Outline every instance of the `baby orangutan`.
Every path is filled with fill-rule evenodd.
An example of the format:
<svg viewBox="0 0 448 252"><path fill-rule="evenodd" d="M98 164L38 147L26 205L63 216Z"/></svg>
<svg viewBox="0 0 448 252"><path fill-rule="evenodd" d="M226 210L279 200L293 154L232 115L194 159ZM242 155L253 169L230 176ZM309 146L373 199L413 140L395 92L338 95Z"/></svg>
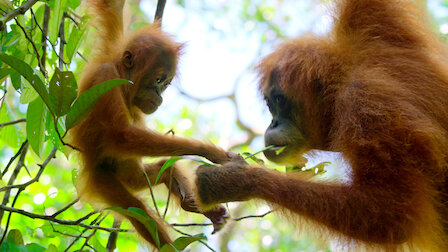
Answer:
<svg viewBox="0 0 448 252"><path fill-rule="evenodd" d="M229 158L226 152L212 144L155 132L145 127L144 114L150 114L157 110L162 101L161 93L168 87L176 72L178 58L183 45L173 42L170 36L161 31L157 23L146 26L127 38L123 37L122 10L124 1L91 0L88 5L96 17L98 28L97 53L85 68L82 80L79 85L79 94L104 81L119 78L131 80L133 84L114 88L102 97L84 120L71 130L74 145L80 149L83 164L79 178L79 188L80 196L92 202L100 201L109 206L118 206L124 208L135 207L143 209L149 217L157 222L157 230L161 245L171 242L166 226L134 193L148 187L144 172L149 176L150 181L154 182L159 171L165 160L147 164L142 163L141 158L147 156L199 155L219 164L227 162ZM192 189L186 175L178 169L174 169L172 191L175 197L180 200L182 208L189 211L200 212L192 197ZM227 215L225 208L218 207L204 213L214 224L216 231L225 223ZM153 238L143 224L133 218L129 218L138 233L147 241L155 245ZM161 183L169 184L169 170L160 179Z"/></svg>

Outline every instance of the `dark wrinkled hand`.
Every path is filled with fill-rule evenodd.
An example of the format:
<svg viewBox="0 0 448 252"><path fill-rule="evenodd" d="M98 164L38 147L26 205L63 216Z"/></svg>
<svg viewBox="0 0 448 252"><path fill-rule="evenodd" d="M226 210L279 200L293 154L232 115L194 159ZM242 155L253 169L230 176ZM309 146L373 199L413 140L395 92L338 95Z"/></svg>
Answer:
<svg viewBox="0 0 448 252"><path fill-rule="evenodd" d="M198 195L201 201L206 205L235 201L241 201L250 198L255 190L254 169L252 169L240 155L231 153L231 161L222 166L213 167L204 165L198 167L196 174L197 176L196 181L196 185L198 189Z"/></svg>
<svg viewBox="0 0 448 252"><path fill-rule="evenodd" d="M200 208L194 199L191 195L186 195L181 192L182 197L181 200L181 207L186 211L197 213L201 213L208 218L212 222L214 230L213 230L212 234L216 233L217 232L223 228L226 222L226 219L230 217L230 216L225 207L221 205L213 209L208 211L203 212L202 213Z"/></svg>
<svg viewBox="0 0 448 252"><path fill-rule="evenodd" d="M223 165L228 163L239 162L244 162L245 164L245 160L244 159L240 154L228 151L223 156L223 153L219 153L219 155L214 154L210 153L206 156L207 159L216 164L220 164Z"/></svg>
<svg viewBox="0 0 448 252"><path fill-rule="evenodd" d="M214 230L213 230L212 234L216 233L217 232L223 228L227 220L230 216L227 210L223 205L219 205L217 208L209 211L204 212L203 214L212 221Z"/></svg>

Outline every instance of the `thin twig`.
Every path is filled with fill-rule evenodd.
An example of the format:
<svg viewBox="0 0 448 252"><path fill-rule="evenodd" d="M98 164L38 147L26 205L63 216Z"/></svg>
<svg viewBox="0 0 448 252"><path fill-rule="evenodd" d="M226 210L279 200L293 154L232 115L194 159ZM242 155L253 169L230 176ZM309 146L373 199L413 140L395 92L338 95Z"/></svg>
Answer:
<svg viewBox="0 0 448 252"><path fill-rule="evenodd" d="M63 138L66 136L67 132L67 130L62 137L58 128L58 118L54 115L53 114L54 123L54 127L60 141L64 146L67 146L73 149L74 150L78 150L76 151L83 152L80 149L64 141ZM61 64L61 61L60 62Z"/></svg>
<svg viewBox="0 0 448 252"><path fill-rule="evenodd" d="M26 216L33 219L40 219L45 220L64 225L75 225L86 228L94 230L95 229L97 229L109 232L129 232L132 231L127 229L109 228L98 226L90 225L80 222L86 219L83 217L77 220L68 220L58 219L53 217L49 215L44 215L32 213L21 209L0 205L0 209L10 212L21 214L21 215Z"/></svg>
<svg viewBox="0 0 448 252"><path fill-rule="evenodd" d="M171 166L170 169L170 175L168 191L167 204L166 202L165 210L163 215L163 219L165 219L169 206L170 199L172 187L173 176L172 172L173 174L173 166Z"/></svg>
<svg viewBox="0 0 448 252"><path fill-rule="evenodd" d="M77 53L84 61L88 63L88 61L86 57L81 53L78 51L77 52Z"/></svg>
<svg viewBox="0 0 448 252"><path fill-rule="evenodd" d="M67 210L72 206L78 202L79 202L79 198L76 199L63 208L51 215L53 217L55 217L63 212Z"/></svg>
<svg viewBox="0 0 448 252"><path fill-rule="evenodd" d="M213 252L217 252L212 248L205 242L201 240L199 240L197 241L201 243L205 246L211 251ZM183 235L190 236L188 237L193 237L193 235L191 235L175 228L172 229L179 233Z"/></svg>
<svg viewBox="0 0 448 252"><path fill-rule="evenodd" d="M42 31L42 39L41 37L42 45L42 56L40 60L43 67L47 66L46 65L46 52L47 46L46 42L48 33L49 22L50 16L50 8L48 4L45 4L44 13L44 17Z"/></svg>
<svg viewBox="0 0 448 252"><path fill-rule="evenodd" d="M114 251L116 247L116 243L118 238L118 232L111 232L109 236L108 241L106 247L106 248L108 252L112 252ZM115 216L113 224L113 228L119 228L121 225L122 221L116 217Z"/></svg>
<svg viewBox="0 0 448 252"><path fill-rule="evenodd" d="M7 22L19 15L22 15L35 4L38 0L29 0L24 4L16 9L13 10L7 13L0 18L0 31L4 29L5 27L6 22Z"/></svg>
<svg viewBox="0 0 448 252"><path fill-rule="evenodd" d="M81 238L86 238L89 236L82 236L90 229L83 229L80 234L76 236L75 237L71 242L64 250L64 252L69 251L70 248ZM101 214L100 214L89 224L94 225L98 219L103 215ZM77 251L81 251L83 250L79 250Z"/></svg>
<svg viewBox="0 0 448 252"><path fill-rule="evenodd" d="M76 26L78 26L80 25L80 22L75 19L75 17L66 12L65 11L63 15L65 19L66 18L70 19Z"/></svg>
<svg viewBox="0 0 448 252"><path fill-rule="evenodd" d="M71 242L67 248L65 248L64 252L69 251L70 248L81 238L85 238L86 240L83 245L82 247L84 247L90 238L95 234L97 230L94 230L91 234L87 236L82 236L90 229L84 228L86 229L82 230L80 234ZM90 222L90 225L94 225L98 226L107 215L107 214L103 216L103 213L100 213L95 219ZM78 249L78 251L83 251L82 249Z"/></svg>
<svg viewBox="0 0 448 252"><path fill-rule="evenodd" d="M65 28L64 23L65 25L65 20L64 16L61 21L61 23L59 29L59 36L60 40L59 49L59 68L62 72L63 71L63 67L65 63L63 58L64 56L64 48L67 43L65 39Z"/></svg>
<svg viewBox="0 0 448 252"><path fill-rule="evenodd" d="M9 212L9 213L5 229L4 230L3 235L0 241L0 249L6 237L8 231L11 218L12 214L12 212ZM20 194L24 189L25 188L20 188L15 196L12 204L12 208L13 208ZM1 204L0 206L2 206Z"/></svg>
<svg viewBox="0 0 448 252"><path fill-rule="evenodd" d="M27 119L23 118L21 119L20 119L4 123L0 123L0 129L6 126L12 125L24 122L26 122L26 120Z"/></svg>
<svg viewBox="0 0 448 252"><path fill-rule="evenodd" d="M55 157L55 154L58 148L54 147L51 152L49 156L47 158L40 166L40 168L36 176L32 179L27 182L20 184L12 185L8 185L0 188L0 191L10 190L14 188L24 188L33 183L38 181L44 170L46 166L51 160L51 159Z"/></svg>
<svg viewBox="0 0 448 252"><path fill-rule="evenodd" d="M148 186L150 191L151 197L152 200L156 211L159 217L161 217L159 210L157 206L156 200L154 194L152 186L149 178L145 170L144 173L144 174L147 181Z"/></svg>
<svg viewBox="0 0 448 252"><path fill-rule="evenodd" d="M212 223L173 223L168 225L173 226L184 227L197 226L210 226L214 224Z"/></svg>
<svg viewBox="0 0 448 252"><path fill-rule="evenodd" d="M209 226L214 224L212 223L173 223L168 225L173 226L186 227L193 226ZM250 218L262 218L269 214L273 212L275 210L271 210L261 215L251 215L235 218L231 219L234 221L239 221Z"/></svg>
<svg viewBox="0 0 448 252"><path fill-rule="evenodd" d="M88 242L90 239L90 238L94 236L97 231L98 230L93 230L93 231L90 235L85 238L85 241L81 248L80 247L79 251L84 251L84 247L86 246L90 247L90 244L89 246ZM107 217L107 214L103 216L98 220L97 219L93 220L96 222L93 224L97 225L100 225L103 220Z"/></svg>
<svg viewBox="0 0 448 252"><path fill-rule="evenodd" d="M34 22L41 32L43 32L43 30L38 21L34 12L32 8L30 10L32 18L33 18ZM34 28L33 29L34 31Z"/></svg>
<svg viewBox="0 0 448 252"><path fill-rule="evenodd" d="M56 46L55 45L51 43L51 41L47 38L48 43L50 44L53 51L60 61L62 60L65 65L66 65L68 64L64 61L63 56L62 58L56 50Z"/></svg>
<svg viewBox="0 0 448 252"><path fill-rule="evenodd" d="M233 221L239 221L250 218L262 218L269 214L273 212L275 210L271 210L263 214L259 215L250 215L237 218L234 218Z"/></svg>
<svg viewBox="0 0 448 252"><path fill-rule="evenodd" d="M20 28L23 32L26 38L31 44L33 48L35 54L38 59L42 58L41 57L35 44L32 38L30 37L29 36L25 29L15 17L14 19L16 23ZM43 77L47 77L46 71L44 65L43 67L41 61L38 61L39 68L42 73L45 76Z"/></svg>
<svg viewBox="0 0 448 252"><path fill-rule="evenodd" d="M6 172L10 169L9 168L16 158L20 155L22 151L25 146L26 145L28 144L28 140L25 140L22 144L18 151L17 152L9 161L2 173L2 177L5 176Z"/></svg>
<svg viewBox="0 0 448 252"><path fill-rule="evenodd" d="M271 145L261 150L251 154L245 157L244 159L248 159L253 157L259 154L260 153L266 151L264 150L268 150L277 146L274 145Z"/></svg>
<svg viewBox="0 0 448 252"><path fill-rule="evenodd" d="M20 151L20 157L12 174L8 182L8 185L13 185L22 167L24 166L26 154L27 154L29 144L28 144L27 140ZM6 191L3 197L2 203L3 205L7 205L9 202L10 195L11 191ZM4 211L1 211L0 209L0 224L3 217Z"/></svg>

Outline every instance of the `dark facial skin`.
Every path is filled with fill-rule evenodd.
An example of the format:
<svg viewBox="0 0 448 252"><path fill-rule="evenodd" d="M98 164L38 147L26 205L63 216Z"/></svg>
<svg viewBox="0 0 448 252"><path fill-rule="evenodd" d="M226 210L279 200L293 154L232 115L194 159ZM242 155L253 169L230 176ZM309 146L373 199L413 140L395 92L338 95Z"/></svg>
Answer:
<svg viewBox="0 0 448 252"><path fill-rule="evenodd" d="M151 114L156 111L161 104L163 100L161 96L171 82L175 73L175 64L174 55L171 55L164 51L160 51L157 58L153 61L156 63L150 65L144 70L145 74L138 80L133 80L137 85L138 90L136 90L132 103L132 104L136 106L145 114ZM134 54L130 51L126 51L121 59L123 64L127 69L129 77L127 78L132 79L141 74L135 74L136 69L134 63L135 59Z"/></svg>
<svg viewBox="0 0 448 252"><path fill-rule="evenodd" d="M300 155L306 150L306 140L302 131L297 125L301 123L296 122L298 113L300 114L299 105L287 98L279 86L275 85L268 87L265 91L265 100L272 116L272 120L264 135L265 142L265 146L275 145L277 147L264 151L264 155L270 160L274 162L289 165L303 165L307 160Z"/></svg>
<svg viewBox="0 0 448 252"><path fill-rule="evenodd" d="M151 72L150 72L142 78L139 88L134 98L133 103L136 106L145 114L150 114L156 111L161 104L163 100L161 95L169 85L172 79L168 77L168 74L173 75L162 70L160 73L155 75Z"/></svg>

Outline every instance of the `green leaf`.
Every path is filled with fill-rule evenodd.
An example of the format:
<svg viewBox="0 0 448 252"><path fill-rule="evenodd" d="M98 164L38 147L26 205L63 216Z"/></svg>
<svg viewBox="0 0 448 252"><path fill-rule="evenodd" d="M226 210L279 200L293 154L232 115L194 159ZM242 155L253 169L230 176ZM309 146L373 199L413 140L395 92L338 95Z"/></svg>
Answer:
<svg viewBox="0 0 448 252"><path fill-rule="evenodd" d="M10 1L2 0L0 2L0 9L4 10L5 12L9 12L13 7L12 3Z"/></svg>
<svg viewBox="0 0 448 252"><path fill-rule="evenodd" d="M34 237L36 230L37 229L32 229L31 227L27 226L26 229L29 236Z"/></svg>
<svg viewBox="0 0 448 252"><path fill-rule="evenodd" d="M178 5L179 5L183 8L185 8L186 7L185 2L185 0L178 0L176 1Z"/></svg>
<svg viewBox="0 0 448 252"><path fill-rule="evenodd" d="M159 252L179 252L179 250L174 247L175 246L169 243L167 244L166 244L161 248Z"/></svg>
<svg viewBox="0 0 448 252"><path fill-rule="evenodd" d="M77 85L76 80L72 72L68 71L60 71L57 67L53 76L50 82L49 87L50 103L53 110L56 116L62 116L68 113L70 109L70 106L76 98L77 94Z"/></svg>
<svg viewBox="0 0 448 252"><path fill-rule="evenodd" d="M164 171L170 167L176 162L181 159L183 158L179 157L171 157L171 158L167 160L161 168L158 174L154 183L154 184L158 184L157 183L161 176Z"/></svg>
<svg viewBox="0 0 448 252"><path fill-rule="evenodd" d="M38 156L40 156L40 152L42 149L44 141L45 127L45 105L41 99L37 98L36 100L30 103L27 110L26 127L27 137L31 147Z"/></svg>
<svg viewBox="0 0 448 252"><path fill-rule="evenodd" d="M128 80L120 79L112 79L114 80L109 80L96 85L87 90L80 95L71 108L69 113L67 114L66 121L66 128L67 130L71 128L84 119L88 114L94 106L99 98L112 89L120 85L132 83Z"/></svg>
<svg viewBox="0 0 448 252"><path fill-rule="evenodd" d="M275 151L276 155L278 155L282 153L286 148L286 146L284 146L278 150Z"/></svg>
<svg viewBox="0 0 448 252"><path fill-rule="evenodd" d="M104 209L111 210L112 210L121 214L127 216L131 217L142 223L150 233L157 246L157 248L160 248L160 241L158 235L157 229L157 225L155 221L149 218L143 210L139 208L133 207L129 207L128 209L124 209L121 207L108 207Z"/></svg>
<svg viewBox="0 0 448 252"><path fill-rule="evenodd" d="M46 130L46 137L45 141L50 140L51 140L52 144L59 150L62 150L64 146L61 141L57 132L55 128L54 120L54 116L50 113L49 113L47 108L46 119L45 118L46 124L45 126ZM64 132L64 130L59 120L58 119L57 123L58 125L58 129L60 133Z"/></svg>
<svg viewBox="0 0 448 252"><path fill-rule="evenodd" d="M107 252L108 250L102 245L98 239L98 233L97 233L89 240L89 244L96 249L95 250L95 251L102 252Z"/></svg>
<svg viewBox="0 0 448 252"><path fill-rule="evenodd" d="M196 241L201 240L207 240L207 239L203 233L192 236L183 236L178 238L171 244L166 244L161 248L160 252L165 252L180 251L184 250L187 246Z"/></svg>
<svg viewBox="0 0 448 252"><path fill-rule="evenodd" d="M81 4L81 0L71 0L67 3L68 7L69 7L74 10L75 9Z"/></svg>
<svg viewBox="0 0 448 252"><path fill-rule="evenodd" d="M268 146L263 149L252 154L251 154L247 152L243 153L244 154L248 154L248 156L244 158L247 159L251 158L253 157L260 153L270 149L276 147L275 145L271 145L269 146Z"/></svg>
<svg viewBox="0 0 448 252"><path fill-rule="evenodd" d="M27 244L25 247L26 250L24 251L31 252L45 252L46 250L46 248L41 245L40 245L36 243L29 243L31 244Z"/></svg>
<svg viewBox="0 0 448 252"><path fill-rule="evenodd" d="M19 251L23 251L25 250L25 246L24 245L16 244L12 242L5 241L2 245L0 249L0 252L4 252Z"/></svg>
<svg viewBox="0 0 448 252"><path fill-rule="evenodd" d="M78 27L74 26L71 32L65 48L66 48L64 57L65 61L70 63L74 55L83 41L86 30L86 28L84 25L83 27L79 29Z"/></svg>
<svg viewBox="0 0 448 252"><path fill-rule="evenodd" d="M11 69L9 68L0 68L0 83L3 82L2 79L9 75L11 71Z"/></svg>
<svg viewBox="0 0 448 252"><path fill-rule="evenodd" d="M25 139L22 139L22 132L18 124L14 124L16 125L12 125L0 128L0 139L9 146L13 148L16 148L20 146L20 143ZM14 120L11 116L11 110L6 102L2 105L4 106L0 106L0 122L8 122Z"/></svg>
<svg viewBox="0 0 448 252"><path fill-rule="evenodd" d="M23 61L13 56L4 53L0 53L0 60L9 65L26 79L37 92L48 107L50 107L49 95L44 83L35 70Z"/></svg>
<svg viewBox="0 0 448 252"><path fill-rule="evenodd" d="M216 166L216 165L205 161L195 157L185 156L181 157L184 159L187 159L195 161L203 164L207 166Z"/></svg>
<svg viewBox="0 0 448 252"><path fill-rule="evenodd" d="M63 15L64 8L66 4L66 0L55 0L55 4L54 8L51 9L49 25L49 38L50 42L54 45L59 34L59 30Z"/></svg>
<svg viewBox="0 0 448 252"><path fill-rule="evenodd" d="M45 237L50 238L58 237L57 236L58 234L54 232L54 230L52 224L48 222L47 222L41 226L40 227Z"/></svg>
<svg viewBox="0 0 448 252"><path fill-rule="evenodd" d="M264 160L261 159L254 156L253 156L249 157L249 158L258 164L263 165L264 164Z"/></svg>
<svg viewBox="0 0 448 252"><path fill-rule="evenodd" d="M6 240L7 241L11 243L19 244L23 244L23 238L21 232L17 229L13 229L8 232L8 234Z"/></svg>
<svg viewBox="0 0 448 252"><path fill-rule="evenodd" d="M311 168L310 169L317 174L322 174L326 172L325 169L325 167L331 164L331 162L322 162L318 164Z"/></svg>
<svg viewBox="0 0 448 252"><path fill-rule="evenodd" d="M21 77L22 81L21 82L21 88L22 92L20 96L20 103L23 104L27 104L35 100L39 95L34 88L30 85L28 81Z"/></svg>
<svg viewBox="0 0 448 252"><path fill-rule="evenodd" d="M75 235L80 231L79 227L75 226L71 226L63 225L55 223L51 223L47 222L41 226L40 227L45 237L51 238L66 234L67 235Z"/></svg>
<svg viewBox="0 0 448 252"><path fill-rule="evenodd" d="M47 252L58 252L58 248L53 244L50 244L46 250L44 251Z"/></svg>
<svg viewBox="0 0 448 252"><path fill-rule="evenodd" d="M15 70L11 70L10 77L11 81L13 85L14 89L19 90L21 87L21 75L17 72Z"/></svg>

